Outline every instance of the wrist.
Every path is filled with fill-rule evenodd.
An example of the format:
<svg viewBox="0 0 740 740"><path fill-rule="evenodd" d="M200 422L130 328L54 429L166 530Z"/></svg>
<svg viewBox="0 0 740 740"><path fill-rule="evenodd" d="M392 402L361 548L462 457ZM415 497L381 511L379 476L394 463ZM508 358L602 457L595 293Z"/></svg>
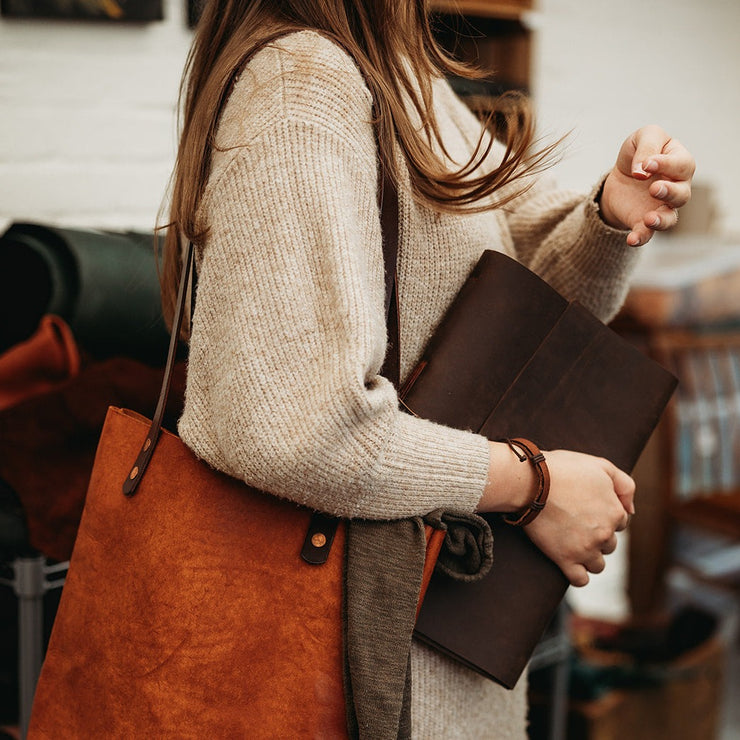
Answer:
<svg viewBox="0 0 740 740"><path fill-rule="evenodd" d="M611 187L615 176L613 171L607 175L595 196L594 200L596 204L599 216L604 223L608 226L615 229L622 230L626 229L625 225L615 215L610 206L611 199L610 194Z"/></svg>
<svg viewBox="0 0 740 740"><path fill-rule="evenodd" d="M538 487L538 481L535 472L530 465L523 465L515 453L506 442L489 442L490 455L488 481L478 506L478 511L487 512L512 513L520 510L528 505L536 494Z"/></svg>
<svg viewBox="0 0 740 740"><path fill-rule="evenodd" d="M531 501L523 508L512 514L504 514L503 519L510 525L523 527L534 521L544 508L548 498L550 486L550 472L545 457L534 442L525 438L514 438L504 440L514 452L520 462L529 463L536 474L537 482L537 490Z"/></svg>

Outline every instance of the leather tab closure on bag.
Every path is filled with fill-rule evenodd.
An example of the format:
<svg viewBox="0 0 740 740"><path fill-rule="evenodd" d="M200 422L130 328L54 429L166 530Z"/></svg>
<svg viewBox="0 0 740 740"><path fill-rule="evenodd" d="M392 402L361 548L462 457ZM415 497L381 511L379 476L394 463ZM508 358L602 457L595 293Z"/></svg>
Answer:
<svg viewBox="0 0 740 740"><path fill-rule="evenodd" d="M337 518L316 512L312 516L301 553L302 559L312 565L322 565L327 561L339 522Z"/></svg>

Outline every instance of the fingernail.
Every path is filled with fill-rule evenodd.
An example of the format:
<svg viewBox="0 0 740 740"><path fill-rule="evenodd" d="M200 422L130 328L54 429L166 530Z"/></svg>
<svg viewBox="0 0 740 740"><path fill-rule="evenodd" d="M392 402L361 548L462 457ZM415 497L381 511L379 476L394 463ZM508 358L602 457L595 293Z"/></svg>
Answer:
<svg viewBox="0 0 740 740"><path fill-rule="evenodd" d="M649 225L652 228L656 228L661 225L661 220L657 215Z"/></svg>
<svg viewBox="0 0 740 740"><path fill-rule="evenodd" d="M645 176L649 174L644 167L642 161L633 166L632 173L634 175L640 175Z"/></svg>
<svg viewBox="0 0 740 740"><path fill-rule="evenodd" d="M644 168L646 172L651 173L657 172L659 167L657 160L649 160L644 164Z"/></svg>
<svg viewBox="0 0 740 740"><path fill-rule="evenodd" d="M634 515L636 512L636 510L633 502L632 504L631 502L629 514Z"/></svg>
<svg viewBox="0 0 740 740"><path fill-rule="evenodd" d="M631 234L630 234L627 239L627 243L631 246L635 247L640 246L641 242L641 240L638 236Z"/></svg>
<svg viewBox="0 0 740 740"><path fill-rule="evenodd" d="M658 199L662 199L667 195L668 191L667 186L663 184L662 184L656 192L654 197Z"/></svg>

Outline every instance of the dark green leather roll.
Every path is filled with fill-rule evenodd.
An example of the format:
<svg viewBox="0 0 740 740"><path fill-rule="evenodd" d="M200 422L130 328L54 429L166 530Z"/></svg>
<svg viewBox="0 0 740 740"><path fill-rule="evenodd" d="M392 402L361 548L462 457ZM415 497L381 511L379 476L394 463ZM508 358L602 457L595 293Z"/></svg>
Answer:
<svg viewBox="0 0 740 740"><path fill-rule="evenodd" d="M29 223L14 223L0 239L0 352L32 335L43 314L52 313L59 315L69 323L80 346L97 359L114 356L127 356L154 364L161 364L165 355L168 337L161 310L153 234L126 232L121 233L59 228Z"/></svg>

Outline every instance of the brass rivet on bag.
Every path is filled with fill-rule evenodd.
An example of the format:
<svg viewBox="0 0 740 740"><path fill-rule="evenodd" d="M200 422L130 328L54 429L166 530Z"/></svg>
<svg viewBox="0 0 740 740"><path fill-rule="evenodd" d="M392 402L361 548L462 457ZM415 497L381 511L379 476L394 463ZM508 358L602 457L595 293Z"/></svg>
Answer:
<svg viewBox="0 0 740 740"><path fill-rule="evenodd" d="M326 536L322 533L316 533L312 535L311 540L312 545L317 548L321 548L326 544L327 540Z"/></svg>
<svg viewBox="0 0 740 740"><path fill-rule="evenodd" d="M134 467L131 472L130 475L130 479L133 480L137 476L139 471L138 467Z"/></svg>
<svg viewBox="0 0 740 740"><path fill-rule="evenodd" d="M144 451L148 450L151 445L151 439L148 438L145 443L143 449Z"/></svg>

